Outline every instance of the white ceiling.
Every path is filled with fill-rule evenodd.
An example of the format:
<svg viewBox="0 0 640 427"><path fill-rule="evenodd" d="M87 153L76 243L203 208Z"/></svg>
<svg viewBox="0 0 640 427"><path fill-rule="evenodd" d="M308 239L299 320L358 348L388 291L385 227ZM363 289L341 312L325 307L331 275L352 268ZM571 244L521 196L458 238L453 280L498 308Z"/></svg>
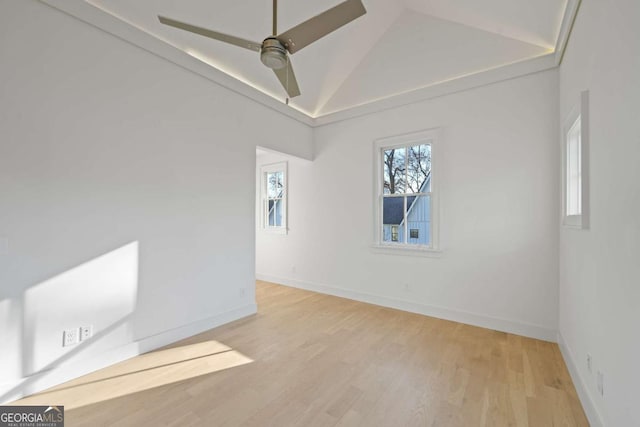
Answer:
<svg viewBox="0 0 640 427"><path fill-rule="evenodd" d="M553 53L557 43L568 0L363 0L367 14L297 53L291 57L302 94L291 101L291 105L312 117L318 117L488 70ZM286 96L273 73L261 64L257 53L159 24L157 14L259 42L271 33L271 0L86 0L87 2L279 100ZM281 32L341 2L337 0L317 0L311 1L279 0L278 27Z"/></svg>

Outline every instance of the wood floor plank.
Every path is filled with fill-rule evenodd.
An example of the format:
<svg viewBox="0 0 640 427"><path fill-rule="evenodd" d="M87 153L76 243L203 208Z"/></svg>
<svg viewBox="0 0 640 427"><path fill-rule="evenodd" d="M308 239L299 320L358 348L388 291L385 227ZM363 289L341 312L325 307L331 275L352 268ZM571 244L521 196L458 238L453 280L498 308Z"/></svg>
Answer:
<svg viewBox="0 0 640 427"><path fill-rule="evenodd" d="M20 400L16 404L65 404L66 426L143 426L152 425L183 426L433 426L437 427L492 426L542 427L549 426L589 426L557 345L509 334L258 281L256 289L259 314L220 327Z"/></svg>

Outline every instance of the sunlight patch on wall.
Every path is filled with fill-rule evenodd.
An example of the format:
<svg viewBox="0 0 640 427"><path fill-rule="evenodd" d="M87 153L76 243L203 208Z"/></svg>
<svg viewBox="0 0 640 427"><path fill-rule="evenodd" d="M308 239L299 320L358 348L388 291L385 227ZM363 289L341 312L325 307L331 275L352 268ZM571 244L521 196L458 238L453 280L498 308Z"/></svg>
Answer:
<svg viewBox="0 0 640 427"><path fill-rule="evenodd" d="M119 342L126 343L132 339L126 325L122 325L113 332L113 325L118 325L135 311L138 286L138 242L132 242L71 269L30 288L24 293L23 377L42 371L51 369L62 364L70 354L76 354L86 350L87 345L94 344L104 331L121 336L110 336L111 345ZM89 325L93 327L94 337L74 346L62 347L62 334L64 330Z"/></svg>

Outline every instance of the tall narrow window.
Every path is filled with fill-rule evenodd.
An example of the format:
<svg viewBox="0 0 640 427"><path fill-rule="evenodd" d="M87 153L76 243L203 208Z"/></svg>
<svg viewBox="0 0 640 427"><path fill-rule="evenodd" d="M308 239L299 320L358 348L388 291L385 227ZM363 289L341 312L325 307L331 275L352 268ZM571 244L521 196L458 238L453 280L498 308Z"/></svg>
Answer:
<svg viewBox="0 0 640 427"><path fill-rule="evenodd" d="M575 107L568 117L563 128L563 225L576 228L587 228L588 222L588 149L588 92L581 93L581 99L579 105Z"/></svg>
<svg viewBox="0 0 640 427"><path fill-rule="evenodd" d="M437 235L435 224L434 194L432 160L432 150L437 133L432 131L380 140L376 144L375 152L378 186L376 217L376 235L377 245L393 248L416 249L434 249Z"/></svg>
<svg viewBox="0 0 640 427"><path fill-rule="evenodd" d="M261 171L263 227L265 230L286 233L287 227L287 164L285 162L275 164L262 166Z"/></svg>

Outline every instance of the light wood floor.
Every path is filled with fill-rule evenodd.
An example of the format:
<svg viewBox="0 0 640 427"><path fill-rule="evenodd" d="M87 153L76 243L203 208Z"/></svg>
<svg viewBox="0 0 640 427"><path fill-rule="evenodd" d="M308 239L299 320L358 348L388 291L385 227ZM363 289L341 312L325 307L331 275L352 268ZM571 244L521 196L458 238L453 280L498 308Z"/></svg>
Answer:
<svg viewBox="0 0 640 427"><path fill-rule="evenodd" d="M587 422L557 345L550 343L262 282L257 282L258 314L174 344L170 347L135 358L22 400L24 404L63 404L65 408L67 426L119 425L124 426L400 426L588 426Z"/></svg>

